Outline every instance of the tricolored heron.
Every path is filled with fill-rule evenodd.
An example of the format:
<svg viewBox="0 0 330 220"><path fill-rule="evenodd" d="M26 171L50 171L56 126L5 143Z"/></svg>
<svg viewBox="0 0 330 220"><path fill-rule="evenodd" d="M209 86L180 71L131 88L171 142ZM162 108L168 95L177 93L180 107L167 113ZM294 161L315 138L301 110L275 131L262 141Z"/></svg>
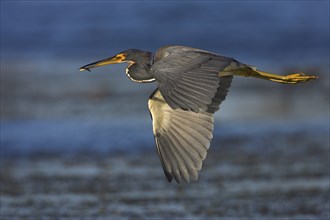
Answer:
<svg viewBox="0 0 330 220"><path fill-rule="evenodd" d="M133 49L126 50L114 56L81 67L80 71L106 65L127 62L126 74L133 82L147 83L157 81L157 88L151 95L148 102L148 106L152 117L153 131L160 160L167 179L171 181L173 177L179 184L182 178L188 183L191 177L194 181L198 179L198 172L202 166L202 162L206 157L213 135L214 121L213 115L219 109L219 105L224 101L232 81L233 76L242 76L259 78L281 83L295 84L317 78L317 76L307 76L302 73L291 74L283 76L260 71L254 67L242 63L232 58L221 56L211 52L183 46L166 46L159 48L154 56L150 52Z"/></svg>

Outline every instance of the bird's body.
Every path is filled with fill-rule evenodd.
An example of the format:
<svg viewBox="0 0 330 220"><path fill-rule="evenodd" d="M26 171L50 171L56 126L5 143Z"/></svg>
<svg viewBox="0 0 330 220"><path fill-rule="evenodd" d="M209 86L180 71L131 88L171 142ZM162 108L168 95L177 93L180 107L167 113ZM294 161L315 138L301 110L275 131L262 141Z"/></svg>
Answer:
<svg viewBox="0 0 330 220"><path fill-rule="evenodd" d="M88 70L95 67L114 63L129 62L125 72L132 81L144 83L157 81L157 88L150 96L148 104L153 122L153 131L159 156L167 179L171 181L173 177L179 183L182 178L187 182L191 179L197 180L199 171L206 156L212 137L214 122L213 116L226 96L234 75L256 77L282 83L295 83L304 82L318 77L312 76L306 76L300 73L283 76L259 71L254 67L239 62L232 58L222 56L203 50L181 46L167 46L158 49L154 56L150 52L134 49L126 50L112 57L83 66L79 70Z"/></svg>

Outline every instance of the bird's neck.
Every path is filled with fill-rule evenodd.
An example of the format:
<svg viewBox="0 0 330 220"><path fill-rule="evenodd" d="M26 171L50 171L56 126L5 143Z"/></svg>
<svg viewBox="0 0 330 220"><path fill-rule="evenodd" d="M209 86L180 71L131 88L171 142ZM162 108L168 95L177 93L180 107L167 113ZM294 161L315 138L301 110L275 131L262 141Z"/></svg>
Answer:
<svg viewBox="0 0 330 220"><path fill-rule="evenodd" d="M147 61L143 62L136 63L132 61L128 62L129 65L128 66L126 69L126 74L128 77L130 79L135 82L143 83L147 83L155 81L155 79L150 70L151 66L151 61L145 60Z"/></svg>

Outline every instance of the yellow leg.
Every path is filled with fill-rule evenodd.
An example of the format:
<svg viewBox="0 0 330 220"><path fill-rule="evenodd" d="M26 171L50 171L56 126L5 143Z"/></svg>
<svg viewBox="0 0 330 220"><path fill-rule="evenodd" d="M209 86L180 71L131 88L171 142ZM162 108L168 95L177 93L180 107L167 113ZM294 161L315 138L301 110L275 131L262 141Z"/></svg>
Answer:
<svg viewBox="0 0 330 220"><path fill-rule="evenodd" d="M306 82L313 79L317 79L319 77L317 76L310 76L306 75L303 73L297 73L285 75L280 75L264 72L263 71L255 70L251 68L243 68L241 69L231 70L229 71L233 74L231 75L236 75L248 77L252 77L264 79L269 80L275 82L289 84L294 84L304 82ZM225 72L224 75L226 74Z"/></svg>

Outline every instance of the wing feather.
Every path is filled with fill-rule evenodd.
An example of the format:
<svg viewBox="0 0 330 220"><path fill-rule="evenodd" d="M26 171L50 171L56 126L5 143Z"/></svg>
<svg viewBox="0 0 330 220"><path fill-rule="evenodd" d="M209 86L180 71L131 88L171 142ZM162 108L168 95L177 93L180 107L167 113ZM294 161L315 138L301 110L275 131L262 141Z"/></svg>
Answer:
<svg viewBox="0 0 330 220"><path fill-rule="evenodd" d="M201 160L204 160L206 157L207 153L205 148L204 147L200 147L200 143L196 140L193 138L189 138L189 139L186 137L190 137L189 134L185 133L185 131L174 127L173 130L177 133L179 137L184 138L187 140L190 140L188 141L190 144L191 150L192 150L196 151L199 155Z"/></svg>
<svg viewBox="0 0 330 220"><path fill-rule="evenodd" d="M208 107L207 112L213 113L219 110L219 108L220 104L224 101L227 95L227 94L232 82L233 76L223 76L225 77L220 77L220 79L219 86L215 95L213 99L211 104Z"/></svg>
<svg viewBox="0 0 330 220"><path fill-rule="evenodd" d="M232 81L233 76L221 75L222 71L234 61L233 59L216 55L209 52L191 48L174 46L163 48L157 51L152 69L154 77L158 83L158 87L150 97L148 104L153 122L153 131L160 160L168 182L174 178L178 183L182 179L187 182L198 179L198 172L202 167L202 163L207 154L213 134L214 122L213 113L219 110L219 106L225 99Z"/></svg>
<svg viewBox="0 0 330 220"><path fill-rule="evenodd" d="M189 168L191 168L188 170L195 169L199 169L197 168L201 165L195 161L199 161L201 158L199 154L194 150L190 150L189 147L185 147L190 145L189 141L184 137L177 133L174 133L173 130L169 130L169 134L172 138L172 143L177 146L184 146L183 149L185 153L189 155L189 157L187 157L186 163Z"/></svg>
<svg viewBox="0 0 330 220"><path fill-rule="evenodd" d="M176 117L172 117L176 119L177 121L173 124L175 125L183 131L187 132L188 134L192 136L201 144L207 149L208 149L209 139L213 138L212 137L212 132L210 135L210 131L202 126L193 123L192 121L188 123L188 121L181 118ZM191 124L194 124L195 127L191 127Z"/></svg>
<svg viewBox="0 0 330 220"><path fill-rule="evenodd" d="M159 146L166 146L169 152L171 160L170 161L172 168L173 166L172 173L176 181L180 183L181 182L180 167L184 166L182 160L180 160L179 156L176 149L174 148L176 147L171 144L171 138L167 136L165 137L161 137L163 138L162 145ZM165 162L166 164L166 161Z"/></svg>
<svg viewBox="0 0 330 220"><path fill-rule="evenodd" d="M173 150L176 158L177 158L179 170L182 176L186 182L189 182L189 178L188 169L195 169L194 166L191 165L192 161L191 161L190 157L187 157L184 151L179 147L175 147L178 146L182 146L182 143L175 141L177 140L175 136L177 136L174 134L170 134L168 135L169 139L169 144ZM180 178L174 178L179 182L180 182ZM170 131L169 129L169 133L171 133Z"/></svg>
<svg viewBox="0 0 330 220"><path fill-rule="evenodd" d="M155 56L156 58L151 70L155 78L158 83L158 87L162 95L168 104L173 108L184 108L196 112L200 111L200 109L207 111L218 90L220 80L219 79L219 73L227 67L234 59L216 55L208 52L186 47L174 47L163 48L157 52ZM186 99L178 100L178 93ZM186 90L186 94L182 92Z"/></svg>
<svg viewBox="0 0 330 220"><path fill-rule="evenodd" d="M171 171L172 170L171 165L170 163L164 163L164 161L167 161L171 159L169 157L168 159L168 154L166 153L166 149L162 149L157 147L157 149L162 166L164 169L163 168L166 177L169 182L171 182L172 178ZM156 144L157 146L160 145L159 140L158 141L155 137Z"/></svg>
<svg viewBox="0 0 330 220"><path fill-rule="evenodd" d="M182 109L172 109L167 103L161 94L159 90L156 90L151 97L148 102L153 122L153 132L155 137L158 153L166 176L169 181L171 181L173 177L177 182L181 182L182 179L188 182L192 179L197 181L198 175L198 170L200 170L202 166L202 162L205 158L212 138L213 126L213 114L206 112L202 110L198 112L186 111Z"/></svg>

